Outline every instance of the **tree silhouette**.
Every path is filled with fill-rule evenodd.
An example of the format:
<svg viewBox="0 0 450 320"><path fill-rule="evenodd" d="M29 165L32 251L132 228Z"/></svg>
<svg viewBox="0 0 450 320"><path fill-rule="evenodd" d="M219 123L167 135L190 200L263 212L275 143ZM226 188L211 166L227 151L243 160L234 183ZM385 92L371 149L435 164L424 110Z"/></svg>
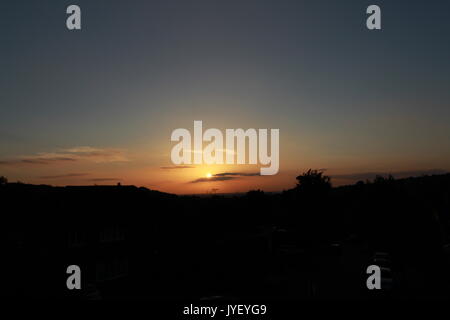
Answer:
<svg viewBox="0 0 450 320"><path fill-rule="evenodd" d="M323 171L309 169L309 170L298 176L296 178L298 182L296 187L298 191L303 192L310 194L320 194L327 191L331 189L331 184L329 176L323 175Z"/></svg>
<svg viewBox="0 0 450 320"><path fill-rule="evenodd" d="M376 176L373 182L375 184L384 184L391 183L396 180L394 178L390 173L386 178L380 175L376 175Z"/></svg>
<svg viewBox="0 0 450 320"><path fill-rule="evenodd" d="M296 178L298 182L295 190L297 194L295 207L295 211L300 214L294 215L291 224L296 230L297 241L303 246L310 249L316 245L325 241L332 235L331 226L334 226L334 221L330 215L331 209L330 197L332 189L329 176L324 175L322 171L310 169L297 177Z"/></svg>

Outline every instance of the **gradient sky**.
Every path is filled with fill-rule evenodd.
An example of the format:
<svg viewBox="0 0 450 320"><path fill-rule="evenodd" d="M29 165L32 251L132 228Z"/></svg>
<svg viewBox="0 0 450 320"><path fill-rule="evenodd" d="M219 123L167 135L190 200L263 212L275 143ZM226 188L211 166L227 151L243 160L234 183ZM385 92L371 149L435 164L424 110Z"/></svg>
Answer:
<svg viewBox="0 0 450 320"><path fill-rule="evenodd" d="M117 0L37 1L5 0L0 4L0 173L13 181L59 185L107 184L121 182L177 193L240 192L255 188L273 191L292 187L298 174L309 168L326 169L335 185L354 182L379 173L392 173L403 176L450 170L450 1L394 1L254 0L200 1L194 0L134 1ZM171 132L177 128L193 129L193 120L202 120L205 128L280 128L280 174L269 177L252 176L260 166L199 166L192 168L170 168ZM365 10L369 4L378 4L382 10L382 31L367 31ZM82 9L82 31L66 30L66 6L77 3ZM209 172L220 175L206 182L200 181ZM231 172L228 179L217 178Z"/></svg>

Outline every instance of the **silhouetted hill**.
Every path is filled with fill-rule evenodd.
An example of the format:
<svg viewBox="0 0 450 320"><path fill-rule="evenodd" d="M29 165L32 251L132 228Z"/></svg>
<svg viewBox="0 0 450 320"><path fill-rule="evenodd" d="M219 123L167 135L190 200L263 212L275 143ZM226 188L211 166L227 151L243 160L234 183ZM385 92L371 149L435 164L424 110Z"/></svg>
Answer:
<svg viewBox="0 0 450 320"><path fill-rule="evenodd" d="M65 189L67 192L86 193L98 193L125 194L129 194L134 192L138 193L145 193L145 194L153 197L168 198L173 198L178 196L173 194L161 192L156 190L151 190L147 188L143 187L138 187L131 185L105 185L83 186L73 186L57 187L49 185L38 185L19 183L8 183L3 186L2 192L7 192L11 191L18 192L64 192Z"/></svg>

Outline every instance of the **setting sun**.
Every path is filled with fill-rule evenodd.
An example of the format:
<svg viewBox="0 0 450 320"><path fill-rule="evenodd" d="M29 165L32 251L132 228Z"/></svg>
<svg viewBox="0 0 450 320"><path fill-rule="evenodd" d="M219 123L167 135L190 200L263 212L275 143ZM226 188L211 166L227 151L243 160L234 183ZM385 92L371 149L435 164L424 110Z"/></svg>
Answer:
<svg viewBox="0 0 450 320"><path fill-rule="evenodd" d="M212 176L212 174L211 173L207 173L206 176L207 178L211 178Z"/></svg>

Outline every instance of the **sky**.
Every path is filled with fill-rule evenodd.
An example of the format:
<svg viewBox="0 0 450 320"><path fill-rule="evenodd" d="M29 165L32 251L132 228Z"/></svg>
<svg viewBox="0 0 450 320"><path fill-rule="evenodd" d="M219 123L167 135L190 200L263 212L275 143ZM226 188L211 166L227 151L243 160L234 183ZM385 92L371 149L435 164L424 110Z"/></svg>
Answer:
<svg viewBox="0 0 450 320"><path fill-rule="evenodd" d="M391 173L398 177L450 171L450 2L443 0L392 1L258 0L173 0L155 1L95 0L57 1L5 0L0 3L0 174L12 181L57 185L132 184L177 194L243 192L253 189L277 191L294 187L297 175L310 168L324 170L335 186L350 183L379 174ZM194 120L202 120L204 128L232 129L237 128L276 128L280 130L280 171L275 176L257 176L260 165L204 165L175 167L171 160L171 132L179 127L193 130ZM76 3L82 11L82 30L70 31L66 28L66 7ZM366 7L376 3L382 11L382 29L371 31L366 28Z"/></svg>

